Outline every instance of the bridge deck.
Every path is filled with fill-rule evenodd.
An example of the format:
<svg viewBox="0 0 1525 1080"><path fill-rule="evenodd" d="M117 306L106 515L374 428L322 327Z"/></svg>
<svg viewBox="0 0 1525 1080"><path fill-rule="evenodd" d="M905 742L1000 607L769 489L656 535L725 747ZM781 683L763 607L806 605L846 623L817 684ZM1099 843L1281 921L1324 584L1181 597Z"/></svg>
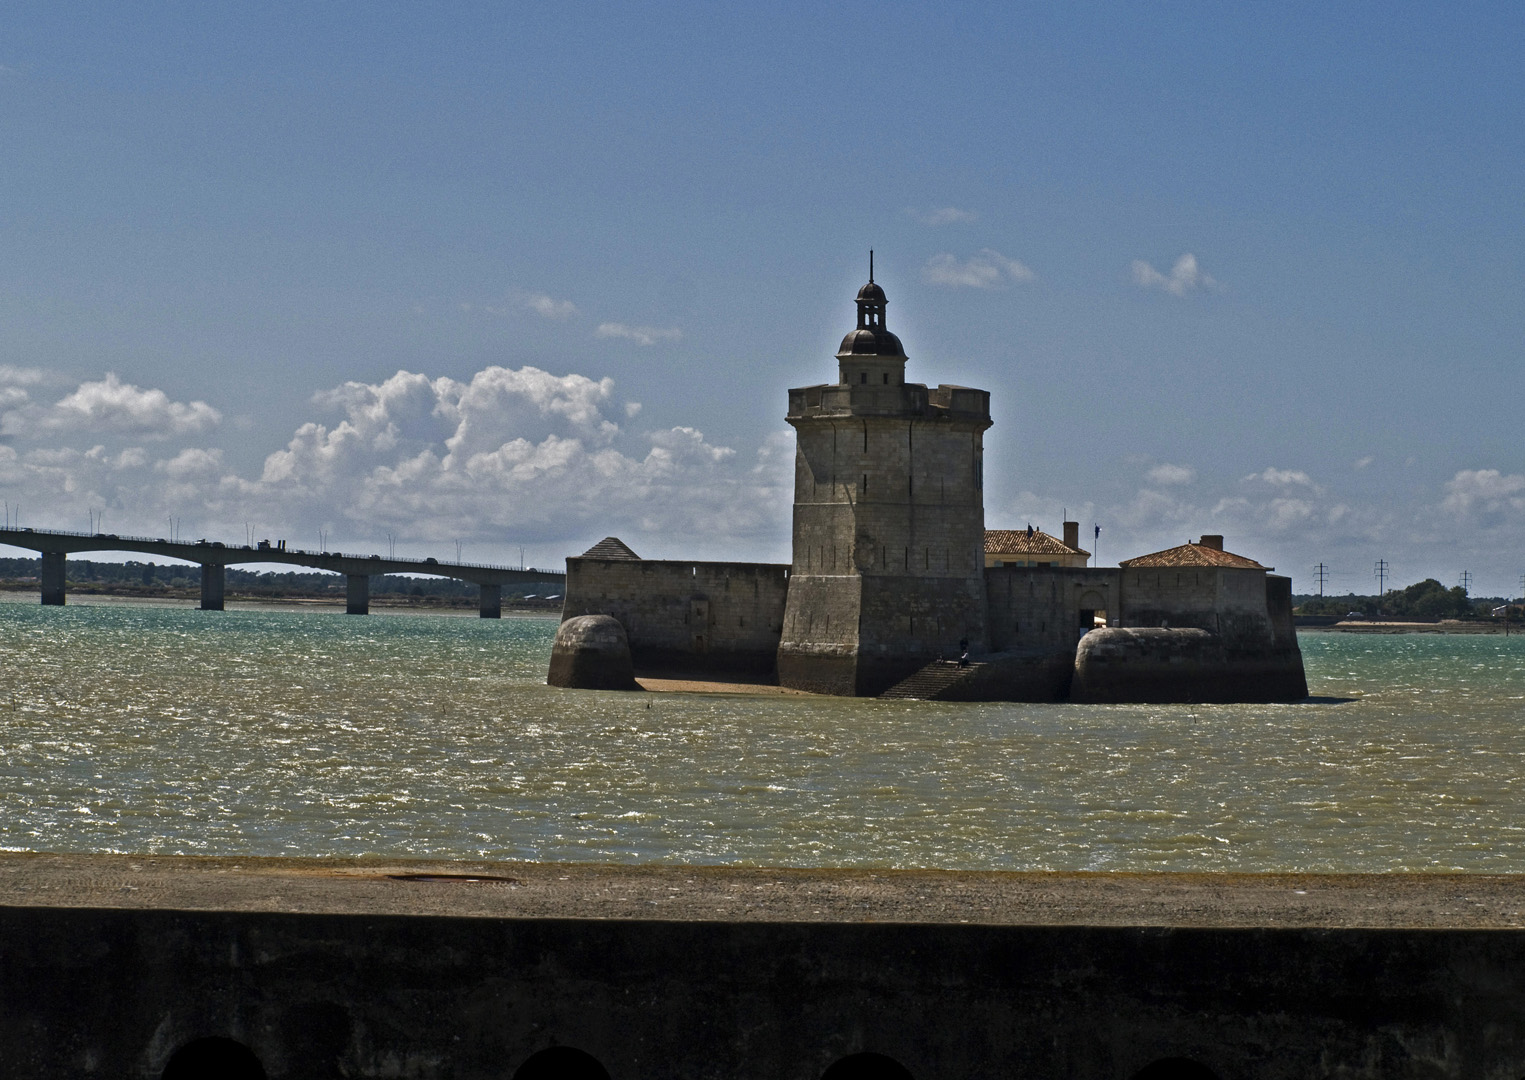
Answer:
<svg viewBox="0 0 1525 1080"><path fill-rule="evenodd" d="M398 559L377 555L226 545L219 542L180 542L157 538L10 528L0 530L0 544L44 553L65 554L104 551L136 552L213 566L264 563L294 565L351 575L414 574L455 578L480 584L499 585L534 581L565 580L565 572L468 563L455 563L430 559Z"/></svg>

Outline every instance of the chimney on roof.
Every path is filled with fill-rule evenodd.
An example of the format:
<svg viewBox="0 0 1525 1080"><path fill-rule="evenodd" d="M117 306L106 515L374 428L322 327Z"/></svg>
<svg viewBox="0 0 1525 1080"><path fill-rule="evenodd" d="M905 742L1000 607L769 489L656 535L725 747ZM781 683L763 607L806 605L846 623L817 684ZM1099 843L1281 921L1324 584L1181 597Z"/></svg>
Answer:
<svg viewBox="0 0 1525 1080"><path fill-rule="evenodd" d="M1079 523L1075 521L1065 521L1063 524L1063 543L1068 547L1072 549L1078 549L1079 539Z"/></svg>
<svg viewBox="0 0 1525 1080"><path fill-rule="evenodd" d="M1224 539L1222 535L1205 534L1200 537L1199 545L1208 548L1219 551L1223 551Z"/></svg>

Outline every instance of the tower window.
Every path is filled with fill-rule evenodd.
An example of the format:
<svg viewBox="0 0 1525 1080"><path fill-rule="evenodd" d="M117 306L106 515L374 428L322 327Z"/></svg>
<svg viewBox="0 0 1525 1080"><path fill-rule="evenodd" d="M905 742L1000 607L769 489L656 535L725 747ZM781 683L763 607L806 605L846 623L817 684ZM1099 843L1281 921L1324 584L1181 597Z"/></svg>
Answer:
<svg viewBox="0 0 1525 1080"><path fill-rule="evenodd" d="M860 378L860 382L864 384L868 382L868 372L862 372Z"/></svg>
<svg viewBox="0 0 1525 1080"><path fill-rule="evenodd" d="M889 373L885 372L883 375L883 383L888 386L889 383Z"/></svg>

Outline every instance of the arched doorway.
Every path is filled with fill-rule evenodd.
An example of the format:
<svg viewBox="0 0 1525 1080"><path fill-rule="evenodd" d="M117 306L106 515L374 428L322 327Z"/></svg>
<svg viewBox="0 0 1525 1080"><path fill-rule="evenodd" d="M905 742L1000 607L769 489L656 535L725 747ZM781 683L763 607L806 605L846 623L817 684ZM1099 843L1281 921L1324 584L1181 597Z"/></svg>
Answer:
<svg viewBox="0 0 1525 1080"><path fill-rule="evenodd" d="M1077 627L1082 634L1095 628L1107 625L1108 612L1106 597L1095 589L1083 590L1078 602Z"/></svg>

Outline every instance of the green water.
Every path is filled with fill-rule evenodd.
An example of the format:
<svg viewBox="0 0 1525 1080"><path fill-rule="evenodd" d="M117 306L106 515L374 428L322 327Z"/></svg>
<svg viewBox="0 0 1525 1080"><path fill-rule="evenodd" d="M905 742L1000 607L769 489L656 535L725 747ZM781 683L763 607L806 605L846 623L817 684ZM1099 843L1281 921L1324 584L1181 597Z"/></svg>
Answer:
<svg viewBox="0 0 1525 1080"><path fill-rule="evenodd" d="M0 602L0 848L19 850L466 857L592 861L1027 869L1214 870L1525 870L1525 638L1484 636L1306 634L1302 646L1315 703L1272 706L949 705L808 698L570 692L542 685L555 621L415 615L344 616L330 611L202 611L145 603L43 608L32 601Z"/></svg>

